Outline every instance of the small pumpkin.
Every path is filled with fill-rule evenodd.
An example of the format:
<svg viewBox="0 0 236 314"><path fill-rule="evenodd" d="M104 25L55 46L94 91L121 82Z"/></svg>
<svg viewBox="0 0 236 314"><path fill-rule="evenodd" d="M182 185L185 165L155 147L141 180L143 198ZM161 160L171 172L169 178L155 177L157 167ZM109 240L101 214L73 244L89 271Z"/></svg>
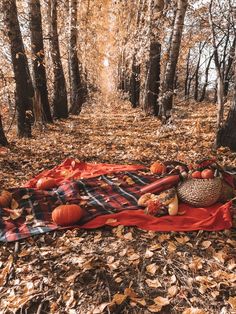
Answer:
<svg viewBox="0 0 236 314"><path fill-rule="evenodd" d="M55 208L52 213L52 219L55 224L62 226L69 226L77 223L84 215L84 211L79 205L73 204L69 204L71 205L61 205Z"/></svg>
<svg viewBox="0 0 236 314"><path fill-rule="evenodd" d="M159 162L156 162L152 164L150 168L150 171L154 174L162 174L166 172L166 167L163 163Z"/></svg>
<svg viewBox="0 0 236 314"><path fill-rule="evenodd" d="M48 177L44 177L46 178L41 178L37 181L36 185L37 189L44 190L48 190L53 188L57 186L56 180L52 178Z"/></svg>
<svg viewBox="0 0 236 314"><path fill-rule="evenodd" d="M12 199L12 194L10 192L6 191L2 191L0 195L0 207L10 207Z"/></svg>

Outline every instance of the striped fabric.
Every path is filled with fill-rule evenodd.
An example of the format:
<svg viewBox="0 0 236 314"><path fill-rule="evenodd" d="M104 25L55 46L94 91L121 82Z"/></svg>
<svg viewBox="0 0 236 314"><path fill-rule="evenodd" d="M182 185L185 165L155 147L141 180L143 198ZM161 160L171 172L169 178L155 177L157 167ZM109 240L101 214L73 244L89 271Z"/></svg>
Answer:
<svg viewBox="0 0 236 314"><path fill-rule="evenodd" d="M144 185L155 181L157 177L153 175L147 174L137 170L130 172L122 172L114 174L108 174L86 179L74 180L61 184L58 188L51 191L43 191L32 188L26 188L12 189L13 197L18 204L17 209L6 209L0 208L0 241L7 242L19 240L34 235L42 234L59 228L55 225L51 222L51 213L54 208L61 204L78 204L86 210L86 214L80 224L80 226L90 221L96 217L102 215L118 213L124 210L131 210L140 209L137 205L137 201L139 197L139 189Z"/></svg>

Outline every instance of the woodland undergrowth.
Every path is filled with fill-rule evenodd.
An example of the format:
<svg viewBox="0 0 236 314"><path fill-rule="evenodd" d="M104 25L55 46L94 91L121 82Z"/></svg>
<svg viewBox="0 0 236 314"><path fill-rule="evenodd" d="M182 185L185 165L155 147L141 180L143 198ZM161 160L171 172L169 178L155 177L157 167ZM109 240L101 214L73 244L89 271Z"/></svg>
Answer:
<svg viewBox="0 0 236 314"><path fill-rule="evenodd" d="M236 236L235 229L219 232L161 233L149 232L130 227L120 226L116 228L106 228L89 231L79 230L59 231L25 240L15 244L0 244L0 313L100 313L182 313L186 314L221 313L236 313L236 251ZM189 163L208 156L216 156L221 165L236 168L236 154L225 148L214 149L215 127L215 105L206 103L191 103L183 102L177 105L174 111L172 120L166 125L162 126L159 120L151 116L145 116L140 109L131 109L129 101L123 101L107 96L105 102L99 95L95 95L91 101L84 107L80 116L73 116L66 120L57 121L53 124L45 127L35 126L32 139L16 139L14 126L8 134L10 145L8 149L0 149L0 186L4 188L23 186L26 181L43 170L54 167L66 158L71 157L88 162L130 164L136 163L148 165L157 160L178 160ZM10 124L9 120L4 119L4 125Z"/></svg>

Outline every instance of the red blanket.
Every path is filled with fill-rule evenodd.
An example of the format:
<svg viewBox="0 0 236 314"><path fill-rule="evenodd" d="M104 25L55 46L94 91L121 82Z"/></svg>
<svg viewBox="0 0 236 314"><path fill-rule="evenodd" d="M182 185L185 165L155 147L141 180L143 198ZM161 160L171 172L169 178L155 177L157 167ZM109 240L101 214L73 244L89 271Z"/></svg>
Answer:
<svg viewBox="0 0 236 314"><path fill-rule="evenodd" d="M13 210L5 209L0 208L0 241L15 241L33 235L44 233L59 228L51 222L51 212L58 204L65 203L79 203L78 194L86 196L87 201L86 208L87 213L80 224L72 227L84 228L88 229L100 227L104 225L116 226L121 224L128 226L135 226L145 230L162 231L184 231L203 230L214 231L232 228L232 220L230 211L231 207L231 202L224 204L216 204L213 206L205 208L195 208L184 204L180 204L179 209L180 215L176 216L171 216L155 217L145 214L143 210L136 204L139 197L139 191L141 187L156 180L155 176L145 172L145 167L138 165L130 165L89 164L81 163L72 159L67 159L65 162L51 170L45 171L27 183L26 187L12 190L13 196L22 210L22 214L18 219L12 218ZM35 185L38 179L45 176L49 176L53 177L57 180L59 187L51 191L42 191L35 189ZM29 222L27 216L29 213L34 219ZM127 177L134 182L133 184L127 183Z"/></svg>

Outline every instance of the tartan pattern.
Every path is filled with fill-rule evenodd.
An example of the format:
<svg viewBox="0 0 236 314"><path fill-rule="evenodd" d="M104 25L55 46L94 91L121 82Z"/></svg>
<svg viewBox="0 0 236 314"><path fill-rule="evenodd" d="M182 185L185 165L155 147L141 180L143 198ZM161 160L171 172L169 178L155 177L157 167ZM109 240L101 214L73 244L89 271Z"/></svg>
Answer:
<svg viewBox="0 0 236 314"><path fill-rule="evenodd" d="M103 175L87 179L76 180L72 180L68 183L63 183L56 189L49 191L43 191L31 188L26 188L10 189L19 207L15 210L11 209L4 209L0 207L0 241L5 242L16 241L30 236L42 234L54 230L59 229L58 225L53 224L51 218L51 213L56 206L63 204L78 204L86 210L86 214L77 226L81 226L85 223L100 215L104 215L119 212L123 210L131 210L140 209L137 204L139 196L139 191L142 186L150 183L156 180L157 176L144 173L140 171L134 171L130 172L123 172L112 174ZM15 215L20 211L19 218Z"/></svg>

